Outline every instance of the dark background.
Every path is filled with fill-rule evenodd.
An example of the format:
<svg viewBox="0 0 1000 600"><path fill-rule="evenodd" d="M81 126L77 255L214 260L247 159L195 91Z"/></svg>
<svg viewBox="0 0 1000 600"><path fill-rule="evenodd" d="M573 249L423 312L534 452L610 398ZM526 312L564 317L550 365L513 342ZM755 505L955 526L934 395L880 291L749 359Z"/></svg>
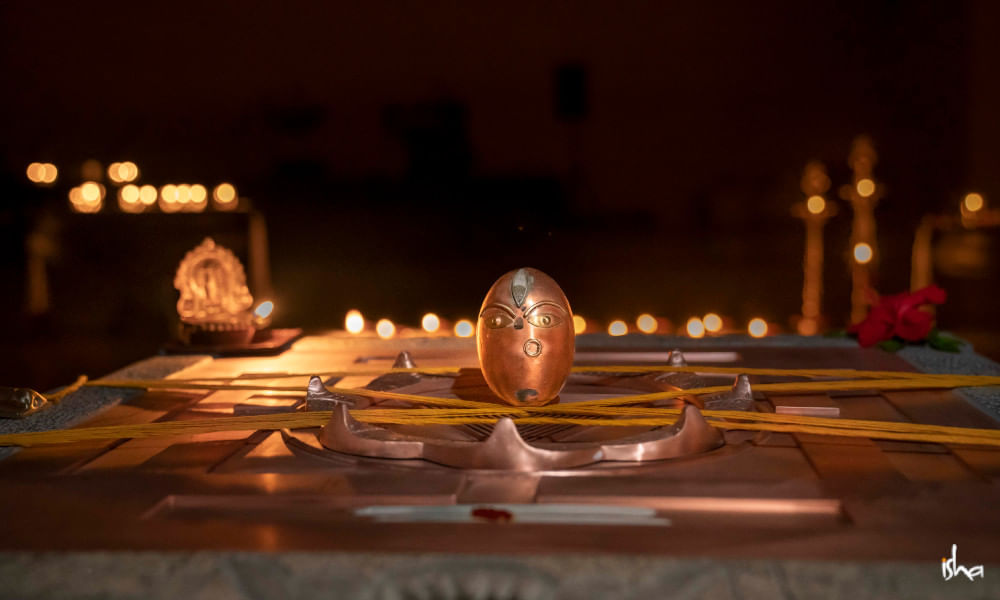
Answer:
<svg viewBox="0 0 1000 600"><path fill-rule="evenodd" d="M110 197L101 215L71 215L65 191L80 182L79 167L85 159L138 162L143 184L232 182L268 222L272 281L254 292L276 298L276 324L316 328L341 326L348 307L413 325L429 309L449 318L472 317L491 281L510 268L533 265L556 277L579 313L604 321L649 311L681 323L690 315L719 311L740 327L753 315L787 326L800 305L803 227L790 213L807 160L823 160L834 184L826 198L841 209L827 227L824 311L832 327L844 326L849 312L848 241L851 211L836 189L851 180L846 155L858 134L871 135L878 152L879 289L888 293L907 290L914 229L927 213L954 213L966 191L980 191L990 203L1000 196L998 4L991 2L796 2L754 3L636 2L484 3L154 2L0 3L1 267L5 287L2 384L49 388L82 371L95 376L155 351L173 330L173 270L185 251L209 234L222 238L246 259L245 215L122 215ZM942 327L967 336L988 353L995 352L997 273L995 233L954 234L952 242L974 248L970 269L940 269L938 280L952 295L939 314ZM25 238L41 224L52 231L58 249L49 267L53 309L41 317L24 314ZM56 186L37 189L24 176L31 161L51 161L61 168Z"/></svg>

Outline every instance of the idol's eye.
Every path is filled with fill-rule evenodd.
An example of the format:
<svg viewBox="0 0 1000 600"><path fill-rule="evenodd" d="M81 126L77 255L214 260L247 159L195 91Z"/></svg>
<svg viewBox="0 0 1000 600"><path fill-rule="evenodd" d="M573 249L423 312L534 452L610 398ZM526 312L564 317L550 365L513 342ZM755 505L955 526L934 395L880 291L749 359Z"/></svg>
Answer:
<svg viewBox="0 0 1000 600"><path fill-rule="evenodd" d="M503 328L513 324L513 319L507 313L497 310L486 312L482 317L483 321L486 327L493 329Z"/></svg>
<svg viewBox="0 0 1000 600"><path fill-rule="evenodd" d="M560 317L551 313L536 313L527 317L528 322L535 327L546 328L554 327L560 324L562 321Z"/></svg>

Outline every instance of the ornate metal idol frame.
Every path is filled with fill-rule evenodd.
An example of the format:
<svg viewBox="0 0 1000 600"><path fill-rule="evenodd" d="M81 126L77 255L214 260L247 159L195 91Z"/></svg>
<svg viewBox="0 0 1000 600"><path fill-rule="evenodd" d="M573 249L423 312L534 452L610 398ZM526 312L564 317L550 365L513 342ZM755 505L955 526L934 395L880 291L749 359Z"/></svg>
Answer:
<svg viewBox="0 0 1000 600"><path fill-rule="evenodd" d="M350 416L349 409L370 406L369 398L341 394L326 387L318 376L310 379L305 410L334 410L332 418L318 435L318 442L329 452L379 459L417 459L455 468L529 472L569 469L608 463L643 463L706 453L726 444L720 431L710 426L696 405L686 403L678 420L673 426L644 428L628 427L590 427L575 425L517 425L510 418L502 418L494 425L464 425L400 426L363 424ZM577 384L645 391L684 390L704 385L698 375L690 373L660 373L649 375L613 377L580 374ZM377 378L368 385L367 389L392 390L402 393L427 393L436 387L438 392L449 390L454 378L414 373L392 373ZM713 409L754 410L752 392L747 375L738 375L731 391L701 398L702 406ZM402 352L393 366L414 368L413 360L407 352ZM669 363L678 367L686 364L682 352L675 350L670 354Z"/></svg>
<svg viewBox="0 0 1000 600"><path fill-rule="evenodd" d="M248 319L253 300L246 283L244 268L232 251L216 244L212 238L206 237L201 244L187 253L180 263L174 279L174 286L180 294L177 304L178 315L183 322L194 323L222 323L241 322Z"/></svg>

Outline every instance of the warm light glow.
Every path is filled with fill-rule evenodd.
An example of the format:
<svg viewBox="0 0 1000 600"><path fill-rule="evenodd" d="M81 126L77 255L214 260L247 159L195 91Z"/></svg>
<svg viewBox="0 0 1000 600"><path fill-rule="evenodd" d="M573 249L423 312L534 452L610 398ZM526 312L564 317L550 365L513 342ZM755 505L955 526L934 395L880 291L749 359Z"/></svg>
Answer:
<svg viewBox="0 0 1000 600"><path fill-rule="evenodd" d="M133 162L129 161L125 161L119 165L119 170L118 170L121 181L128 182L134 181L138 177L139 173L137 165Z"/></svg>
<svg viewBox="0 0 1000 600"><path fill-rule="evenodd" d="M189 185L185 184L181 184L176 186L176 200L179 204L186 205L191 202L191 189Z"/></svg>
<svg viewBox="0 0 1000 600"><path fill-rule="evenodd" d="M56 179L58 174L58 170L54 164L50 163L45 163L33 162L26 168L26 174L29 180L37 184L52 184Z"/></svg>
<svg viewBox="0 0 1000 600"><path fill-rule="evenodd" d="M190 186L190 196L192 204L197 205L204 205L207 201L207 190L202 184L194 184Z"/></svg>
<svg viewBox="0 0 1000 600"><path fill-rule="evenodd" d="M104 192L102 186L93 182L88 182L80 186L73 187L68 194L69 199L73 208L76 212L87 213L97 213L102 209Z"/></svg>
<svg viewBox="0 0 1000 600"><path fill-rule="evenodd" d="M723 325L723 322L720 316L714 313L707 313L702 320L705 331L712 333L716 333L720 331Z"/></svg>
<svg viewBox="0 0 1000 600"><path fill-rule="evenodd" d="M857 193L862 197L869 197L874 194L876 187L874 181L868 178L863 178L858 181L856 185Z"/></svg>
<svg viewBox="0 0 1000 600"><path fill-rule="evenodd" d="M641 314L636 321L638 329L642 332L648 334L652 334L657 330L658 324L655 318L649 314Z"/></svg>
<svg viewBox="0 0 1000 600"><path fill-rule="evenodd" d="M977 193L970 193L965 196L963 204L965 209L969 212L979 212L984 206L984 200L981 194Z"/></svg>
<svg viewBox="0 0 1000 600"><path fill-rule="evenodd" d="M439 317L433 313L427 313L422 317L421 324L422 329L426 332L431 333L437 332L441 325Z"/></svg>
<svg viewBox="0 0 1000 600"><path fill-rule="evenodd" d="M151 185L143 185L139 190L139 199L142 204L149 206L155 203L157 199L157 191L155 187Z"/></svg>
<svg viewBox="0 0 1000 600"><path fill-rule="evenodd" d="M161 187L160 192L160 199L159 206L162 211L168 213L173 213L182 209L182 207L178 201L179 196L177 186L172 184L168 184Z"/></svg>
<svg viewBox="0 0 1000 600"><path fill-rule="evenodd" d="M237 193L235 187L229 183L220 183L213 191L213 200L218 209L226 210L230 210L236 207Z"/></svg>
<svg viewBox="0 0 1000 600"><path fill-rule="evenodd" d="M119 195L124 202L130 204L135 204L139 202L140 194L139 188L131 183L121 188Z"/></svg>
<svg viewBox="0 0 1000 600"><path fill-rule="evenodd" d="M165 202L169 204L176 203L178 198L177 191L177 186L170 184L162 186L160 192L160 196Z"/></svg>
<svg viewBox="0 0 1000 600"><path fill-rule="evenodd" d="M272 314L274 307L274 303L269 300L261 302L254 310L254 315L259 319L264 320L268 318Z"/></svg>
<svg viewBox="0 0 1000 600"><path fill-rule="evenodd" d="M608 331L610 335L615 336L622 336L628 333L628 328L625 322L621 320L614 320L609 324Z"/></svg>
<svg viewBox="0 0 1000 600"><path fill-rule="evenodd" d="M705 326L702 320L697 317L691 317L686 324L686 331L689 336L693 338L702 338L705 334Z"/></svg>
<svg viewBox="0 0 1000 600"><path fill-rule="evenodd" d="M139 173L138 168L135 163L129 161L124 162L117 162L111 163L108 168L107 173L110 180L117 183L122 183L134 181L138 177Z"/></svg>
<svg viewBox="0 0 1000 600"><path fill-rule="evenodd" d="M396 329L393 323L388 319L382 318L376 324L376 332L381 339L389 339L395 335Z"/></svg>
<svg viewBox="0 0 1000 600"><path fill-rule="evenodd" d="M575 334L579 335L585 332L587 327L587 322L582 316L578 315L573 315L573 322Z"/></svg>
<svg viewBox="0 0 1000 600"><path fill-rule="evenodd" d="M42 163L34 162L29 164L26 170L26 174L29 180L35 183L41 183L43 180L45 169Z"/></svg>
<svg viewBox="0 0 1000 600"><path fill-rule="evenodd" d="M118 203L121 210L125 212L134 213L142 212L144 205L139 202L140 198L140 192L138 187L132 184L129 184L122 187L118 193Z"/></svg>
<svg viewBox="0 0 1000 600"><path fill-rule="evenodd" d="M748 325L748 333L753 337L758 338L763 337L767 334L768 328L766 321L760 318L753 318Z"/></svg>
<svg viewBox="0 0 1000 600"><path fill-rule="evenodd" d="M81 196L84 203L89 204L94 204L100 202L101 198L101 190L98 184L94 182L85 182L80 186Z"/></svg>
<svg viewBox="0 0 1000 600"><path fill-rule="evenodd" d="M853 255L856 262L860 264L867 264L873 259L873 249L869 244L861 242L855 245L853 251Z"/></svg>
<svg viewBox="0 0 1000 600"><path fill-rule="evenodd" d="M475 334L475 326L470 320L462 319L455 324L454 331L456 336L465 338L470 337Z"/></svg>
<svg viewBox="0 0 1000 600"><path fill-rule="evenodd" d="M823 213L826 207L826 200L821 196L815 195L808 198L806 203L807 209L811 214L819 214Z"/></svg>
<svg viewBox="0 0 1000 600"><path fill-rule="evenodd" d="M363 332L365 325L365 321L360 311L356 310L351 310L346 314L345 323L345 329L352 334L357 334Z"/></svg>

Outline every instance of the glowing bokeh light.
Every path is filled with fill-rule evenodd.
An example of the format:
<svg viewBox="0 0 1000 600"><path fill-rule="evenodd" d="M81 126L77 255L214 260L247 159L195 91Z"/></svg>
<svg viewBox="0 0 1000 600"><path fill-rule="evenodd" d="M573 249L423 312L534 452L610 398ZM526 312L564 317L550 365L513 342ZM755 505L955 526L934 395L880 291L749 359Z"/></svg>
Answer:
<svg viewBox="0 0 1000 600"><path fill-rule="evenodd" d="M182 207L178 202L179 194L178 196L177 186L172 184L168 184L160 187L160 197L159 206L162 211L166 213L175 213L182 209Z"/></svg>
<svg viewBox="0 0 1000 600"><path fill-rule="evenodd" d="M177 191L177 186L172 184L168 184L161 187L160 192L160 196L165 202L169 204L176 203L178 198Z"/></svg>
<svg viewBox="0 0 1000 600"><path fill-rule="evenodd" d="M119 193L120 198L126 203L131 204L135 204L139 202L140 196L140 190L135 184L129 184L122 187Z"/></svg>
<svg viewBox="0 0 1000 600"><path fill-rule="evenodd" d="M29 164L26 170L26 174L29 180L35 183L40 183L43 181L44 171L44 167L42 163L34 162Z"/></svg>
<svg viewBox="0 0 1000 600"><path fill-rule="evenodd" d="M723 321L719 315L714 313L707 313L702 319L705 330L710 333L716 333L720 331L723 325Z"/></svg>
<svg viewBox="0 0 1000 600"><path fill-rule="evenodd" d="M88 182L80 186L76 186L69 190L68 195L71 205L74 211L82 213L99 213L103 206L103 197L104 193L102 187L92 182Z"/></svg>
<svg viewBox="0 0 1000 600"><path fill-rule="evenodd" d="M622 336L628 333L628 329L627 325L624 321L620 320L613 320L609 325L608 329L608 333L612 336Z"/></svg>
<svg viewBox="0 0 1000 600"><path fill-rule="evenodd" d="M456 336L464 338L470 337L475 334L475 326L471 321L464 319L457 321L454 327L454 332Z"/></svg>
<svg viewBox="0 0 1000 600"><path fill-rule="evenodd" d="M866 243L862 242L856 244L853 249L853 256L855 261L860 264L868 264L872 259L874 254L871 246Z"/></svg>
<svg viewBox="0 0 1000 600"><path fill-rule="evenodd" d="M176 200L179 204L186 205L191 202L191 189L189 185L185 184L180 184L175 187L176 193Z"/></svg>
<svg viewBox="0 0 1000 600"><path fill-rule="evenodd" d="M80 189L82 198L85 203L91 204L99 202L101 198L101 190L97 183L89 181L82 184Z"/></svg>
<svg viewBox="0 0 1000 600"><path fill-rule="evenodd" d="M426 313L421 320L421 326L424 331L429 333L433 333L439 330L441 323L439 317L433 313Z"/></svg>
<svg viewBox="0 0 1000 600"><path fill-rule="evenodd" d="M807 209L811 214L815 214L817 215L823 213L826 207L826 201L822 196L816 195L808 197L806 204Z"/></svg>
<svg viewBox="0 0 1000 600"><path fill-rule="evenodd" d="M981 194L977 193L970 193L965 196L963 202L964 208L969 212L978 212L984 207L985 203Z"/></svg>
<svg viewBox="0 0 1000 600"><path fill-rule="evenodd" d="M703 321L697 317L690 317L686 324L686 331L688 335L693 338L700 338L704 336L706 331Z"/></svg>
<svg viewBox="0 0 1000 600"><path fill-rule="evenodd" d="M858 181L856 185L857 193L862 197L866 198L872 196L876 190L876 186L874 181L868 178L863 178Z"/></svg>
<svg viewBox="0 0 1000 600"><path fill-rule="evenodd" d="M365 329L365 321L360 311L353 309L346 314L345 321L345 330L352 334L359 334Z"/></svg>
<svg viewBox="0 0 1000 600"><path fill-rule="evenodd" d="M192 204L200 205L207 203L207 190L202 184L194 184L190 186L190 196Z"/></svg>
<svg viewBox="0 0 1000 600"><path fill-rule="evenodd" d="M763 319L758 317L750 320L748 324L748 332L750 336L757 338L764 337L768 331L768 323Z"/></svg>
<svg viewBox="0 0 1000 600"><path fill-rule="evenodd" d="M583 316L578 315L574 315L573 318L574 331L576 335L582 334L586 331L587 323Z"/></svg>
<svg viewBox="0 0 1000 600"><path fill-rule="evenodd" d="M139 175L139 170L136 164L130 161L126 161L119 164L118 171L120 180L124 182L133 182Z"/></svg>
<svg viewBox="0 0 1000 600"><path fill-rule="evenodd" d="M138 213L143 211L145 207L140 201L140 192L138 187L133 184L127 184L118 191L118 203L119 207L123 212L134 213Z"/></svg>
<svg viewBox="0 0 1000 600"><path fill-rule="evenodd" d="M158 194L155 187L147 184L139 188L139 198L141 203L147 206L153 205L156 202Z"/></svg>
<svg viewBox="0 0 1000 600"><path fill-rule="evenodd" d="M274 304L271 300L267 300L262 302L256 307L254 311L254 315L260 319L266 319L271 316L274 308Z"/></svg>
<svg viewBox="0 0 1000 600"><path fill-rule="evenodd" d="M50 184L54 182L58 175L58 170L54 164L48 163L33 162L26 168L26 174L29 180L37 184Z"/></svg>
<svg viewBox="0 0 1000 600"><path fill-rule="evenodd" d="M214 203L218 209L225 210L231 210L237 207L237 193L235 187L229 183L221 183L214 188L212 196Z"/></svg>
<svg viewBox="0 0 1000 600"><path fill-rule="evenodd" d="M387 339L391 338L395 335L396 329L391 320L383 318L377 321L375 329L378 336L383 339Z"/></svg>
<svg viewBox="0 0 1000 600"><path fill-rule="evenodd" d="M644 333L649 334L655 333L658 327L658 324L655 317L645 312L638 317L636 323L639 330Z"/></svg>

